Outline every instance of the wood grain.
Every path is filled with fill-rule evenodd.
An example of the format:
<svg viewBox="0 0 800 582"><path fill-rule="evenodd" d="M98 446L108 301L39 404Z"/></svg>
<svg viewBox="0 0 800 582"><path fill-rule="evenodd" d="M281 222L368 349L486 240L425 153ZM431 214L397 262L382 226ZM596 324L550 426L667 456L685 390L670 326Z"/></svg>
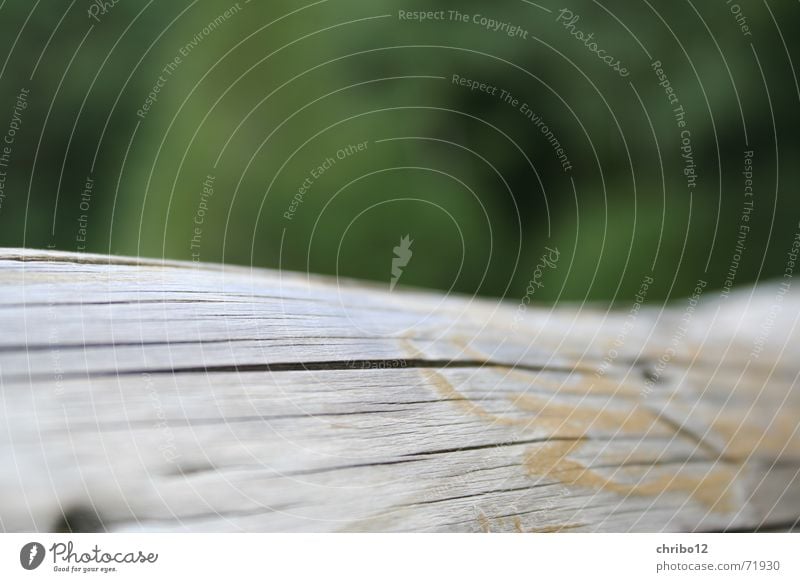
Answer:
<svg viewBox="0 0 800 582"><path fill-rule="evenodd" d="M0 527L4 531L534 531L693 531L793 529L800 518L799 295L781 281L740 290L726 298L705 288L699 299L637 309L632 302L610 312L597 306L528 308L520 319L517 301L491 301L415 291L389 291L387 286L246 268L9 249L0 249Z"/></svg>

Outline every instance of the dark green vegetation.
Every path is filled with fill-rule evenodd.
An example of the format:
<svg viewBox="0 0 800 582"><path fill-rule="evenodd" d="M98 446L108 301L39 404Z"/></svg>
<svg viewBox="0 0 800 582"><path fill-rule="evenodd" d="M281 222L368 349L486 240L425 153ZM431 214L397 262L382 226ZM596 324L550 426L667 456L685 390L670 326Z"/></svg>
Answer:
<svg viewBox="0 0 800 582"><path fill-rule="evenodd" d="M0 57L6 62L0 82L0 135L7 132L21 88L29 91L7 166L0 212L0 244L250 264L373 279L389 285L395 248L406 234L414 241L400 284L520 299L547 248L559 250L558 264L539 273L533 301L590 298L630 303L646 276L654 277L646 300L691 294L699 278L712 288L783 275L798 227L798 86L790 61L800 62L795 26L800 5L786 2L742 3L739 13L723 1L538 3L551 13L526 2L308 2L224 2L120 2L103 13L84 0L63 7L10 0L0 10ZM411 11L440 11L421 23ZM752 169L752 197L742 171Z"/></svg>

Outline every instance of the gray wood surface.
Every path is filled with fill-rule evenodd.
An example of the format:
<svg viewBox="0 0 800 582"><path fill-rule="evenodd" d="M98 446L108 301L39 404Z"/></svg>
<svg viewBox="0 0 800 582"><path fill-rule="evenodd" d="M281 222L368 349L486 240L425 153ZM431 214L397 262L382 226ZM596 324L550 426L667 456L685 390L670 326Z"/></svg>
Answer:
<svg viewBox="0 0 800 582"><path fill-rule="evenodd" d="M633 299L610 312L600 306L528 307L520 318L517 300L499 302L415 291L266 270L0 248L0 530L219 531L692 531L792 529L800 517L799 295L780 280L736 291L726 298L708 288L698 300L678 300L665 307L638 307Z"/></svg>

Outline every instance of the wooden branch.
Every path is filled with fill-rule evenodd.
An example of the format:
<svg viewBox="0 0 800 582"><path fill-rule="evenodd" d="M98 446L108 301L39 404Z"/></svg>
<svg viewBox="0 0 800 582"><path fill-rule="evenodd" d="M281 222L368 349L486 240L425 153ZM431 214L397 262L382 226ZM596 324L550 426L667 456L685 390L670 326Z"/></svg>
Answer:
<svg viewBox="0 0 800 582"><path fill-rule="evenodd" d="M772 283L722 296L699 285L703 296L654 310L633 300L617 312L585 307L534 308L527 305L388 289L376 285L243 268L6 249L0 251L0 525L3 530L509 531L627 531L792 529L800 517L800 481L798 297L785 283Z"/></svg>

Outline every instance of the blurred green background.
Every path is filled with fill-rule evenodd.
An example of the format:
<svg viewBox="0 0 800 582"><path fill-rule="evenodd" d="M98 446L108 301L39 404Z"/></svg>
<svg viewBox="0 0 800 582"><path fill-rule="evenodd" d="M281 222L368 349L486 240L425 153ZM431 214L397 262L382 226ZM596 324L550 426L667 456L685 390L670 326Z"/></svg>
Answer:
<svg viewBox="0 0 800 582"><path fill-rule="evenodd" d="M546 247L559 249L558 265L544 272L533 302L566 299L629 303L647 274L655 278L647 300L690 294L698 278L715 288L783 275L800 216L798 185L798 86L791 60L800 61L794 27L800 14L797 2L740 3L712 2L500 2L286 2L30 2L7 0L0 9L0 134L17 118L0 213L0 244L244 264L370 279L389 285L394 246L407 234L415 242L400 284L520 299ZM688 188L674 110L650 63L659 60L684 110L697 176L695 188ZM619 76L572 33L594 33L592 41L623 64L631 74ZM399 11L444 10L445 19L419 22L402 18ZM516 37L483 27L475 14L521 28ZM753 151L753 197L745 198L744 152ZM453 83L453 74L499 88L493 95ZM520 109L525 102L552 131L551 140ZM551 141L557 139L571 165L565 172ZM580 18L565 28L564 7ZM26 109L17 105L21 89L29 90ZM343 148L366 142L361 151L340 153ZM468 15L467 21L450 18L449 9ZM291 204L305 181L302 203ZM752 210L743 218L745 200L753 200ZM500 98L505 89L517 103Z"/></svg>

